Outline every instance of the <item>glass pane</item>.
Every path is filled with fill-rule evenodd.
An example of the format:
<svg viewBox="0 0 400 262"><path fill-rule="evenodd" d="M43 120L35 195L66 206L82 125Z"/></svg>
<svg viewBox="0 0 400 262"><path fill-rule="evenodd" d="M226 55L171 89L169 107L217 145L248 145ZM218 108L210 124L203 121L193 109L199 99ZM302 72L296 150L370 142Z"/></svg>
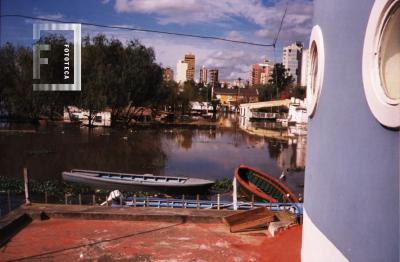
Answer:
<svg viewBox="0 0 400 262"><path fill-rule="evenodd" d="M400 7L400 3L395 8L391 15L388 17L386 25L384 28L381 41L380 52L380 70L381 80L387 96L392 99L400 99Z"/></svg>

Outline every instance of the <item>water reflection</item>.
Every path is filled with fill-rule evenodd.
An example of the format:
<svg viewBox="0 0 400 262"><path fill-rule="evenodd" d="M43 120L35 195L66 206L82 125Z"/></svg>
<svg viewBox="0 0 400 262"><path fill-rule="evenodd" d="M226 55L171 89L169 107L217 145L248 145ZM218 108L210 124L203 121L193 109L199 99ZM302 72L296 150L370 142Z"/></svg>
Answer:
<svg viewBox="0 0 400 262"><path fill-rule="evenodd" d="M181 128L170 128L119 130L115 130L107 128L90 129L71 126L37 127L35 133L18 134L8 133L0 133L0 175L13 176L20 176L23 167L27 166L32 177L47 179L60 177L62 171L75 168L99 170L106 170L133 173L151 173L159 175L177 175L213 179L232 178L234 169L240 164L244 164L258 168L276 177L286 168L304 167L305 141L297 139L286 140L262 137L248 134L233 124L231 127L214 126L197 129ZM303 172L299 172L287 177L287 182L295 192L301 192L304 176ZM8 127L9 128L27 128L26 126Z"/></svg>

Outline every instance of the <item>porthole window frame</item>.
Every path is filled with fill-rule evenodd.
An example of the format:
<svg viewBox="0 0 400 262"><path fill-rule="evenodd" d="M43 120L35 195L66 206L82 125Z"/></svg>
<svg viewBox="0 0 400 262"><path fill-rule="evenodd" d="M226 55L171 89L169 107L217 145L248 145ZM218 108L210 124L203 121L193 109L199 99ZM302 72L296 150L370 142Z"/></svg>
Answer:
<svg viewBox="0 0 400 262"><path fill-rule="evenodd" d="M311 119L314 116L318 103L321 93L323 82L324 77L325 57L324 43L322 31L319 25L315 25L312 30L310 38L309 47L309 60L307 86L307 109L308 115ZM313 70L316 65L318 69L315 75ZM315 48L317 56L315 59L313 50L314 52Z"/></svg>
<svg viewBox="0 0 400 262"><path fill-rule="evenodd" d="M380 56L381 42L386 24L391 13L396 8L400 8L400 0L383 0L379 1L375 1L371 11L365 35L364 41L362 65L362 73L364 90L368 105L375 118L383 125L392 128L400 128L400 99L394 99L389 97L386 93L381 79Z"/></svg>

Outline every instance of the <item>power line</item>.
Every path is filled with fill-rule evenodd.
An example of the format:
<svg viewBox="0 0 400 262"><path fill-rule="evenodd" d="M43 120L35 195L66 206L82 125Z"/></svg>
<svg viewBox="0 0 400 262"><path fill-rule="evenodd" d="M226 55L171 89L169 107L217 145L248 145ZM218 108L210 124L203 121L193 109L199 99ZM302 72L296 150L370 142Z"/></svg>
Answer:
<svg viewBox="0 0 400 262"><path fill-rule="evenodd" d="M13 14L6 14L0 16L1 17L13 17L29 19L36 20L51 22L64 23L77 23L88 26L92 26L104 28L117 29L123 30L143 32L163 34L170 35L186 37L205 39L215 40L229 42L239 44L243 44L255 46L268 47L272 47L276 44L264 44L245 41L229 39L220 37L191 34L172 32L159 30L147 29L135 28L133 27L115 26L93 23L86 22L68 21L61 20L29 16L25 15Z"/></svg>
<svg viewBox="0 0 400 262"><path fill-rule="evenodd" d="M274 39L272 46L275 48L277 42L279 38L279 35L283 26L284 20L286 16L288 8L288 5L289 1L287 0L286 2L286 6L280 23L279 29Z"/></svg>

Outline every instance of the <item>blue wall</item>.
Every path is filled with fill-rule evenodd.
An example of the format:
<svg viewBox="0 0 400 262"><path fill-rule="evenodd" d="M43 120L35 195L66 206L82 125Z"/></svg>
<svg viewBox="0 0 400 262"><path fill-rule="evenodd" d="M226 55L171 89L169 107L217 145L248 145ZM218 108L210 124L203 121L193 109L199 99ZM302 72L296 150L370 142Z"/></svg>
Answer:
<svg viewBox="0 0 400 262"><path fill-rule="evenodd" d="M365 31L374 0L315 0L314 23L320 25L324 36L325 54L325 67L324 80L319 103L316 112L309 125L305 182L305 208L311 220L326 237L351 261L399 261L399 166L400 132L388 129L380 125L371 113L365 97L362 79L362 56Z"/></svg>

